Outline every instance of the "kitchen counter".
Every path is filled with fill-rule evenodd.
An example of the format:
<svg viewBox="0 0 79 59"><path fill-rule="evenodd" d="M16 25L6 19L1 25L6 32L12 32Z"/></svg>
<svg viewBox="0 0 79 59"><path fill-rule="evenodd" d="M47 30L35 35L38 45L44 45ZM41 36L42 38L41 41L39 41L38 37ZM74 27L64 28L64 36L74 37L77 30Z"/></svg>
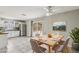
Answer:
<svg viewBox="0 0 79 59"><path fill-rule="evenodd" d="M15 30L17 31L10 30L12 31L6 31L7 37L10 37L8 38L13 37L19 36L20 32L20 31ZM8 34L7 35L7 33L8 33Z"/></svg>
<svg viewBox="0 0 79 59"><path fill-rule="evenodd" d="M0 33L0 35L9 34L7 33Z"/></svg>

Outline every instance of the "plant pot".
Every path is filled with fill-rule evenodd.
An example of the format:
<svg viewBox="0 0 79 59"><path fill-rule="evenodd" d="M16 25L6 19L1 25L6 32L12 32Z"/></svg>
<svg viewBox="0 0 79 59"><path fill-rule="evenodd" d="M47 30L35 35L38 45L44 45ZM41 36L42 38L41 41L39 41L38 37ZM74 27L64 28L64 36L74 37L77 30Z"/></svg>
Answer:
<svg viewBox="0 0 79 59"><path fill-rule="evenodd" d="M79 51L79 43L73 43L72 46L73 49L77 51Z"/></svg>

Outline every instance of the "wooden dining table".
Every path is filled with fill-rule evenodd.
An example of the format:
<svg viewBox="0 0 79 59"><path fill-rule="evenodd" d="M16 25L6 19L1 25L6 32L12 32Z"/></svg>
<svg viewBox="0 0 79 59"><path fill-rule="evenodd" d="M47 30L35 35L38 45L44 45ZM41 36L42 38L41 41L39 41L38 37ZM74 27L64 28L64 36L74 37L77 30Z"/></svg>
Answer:
<svg viewBox="0 0 79 59"><path fill-rule="evenodd" d="M51 53L51 48L53 48L58 42L57 41L52 39L52 38L43 39L41 38L42 39L38 38L31 38L41 43L42 44L44 44L48 46L48 52Z"/></svg>

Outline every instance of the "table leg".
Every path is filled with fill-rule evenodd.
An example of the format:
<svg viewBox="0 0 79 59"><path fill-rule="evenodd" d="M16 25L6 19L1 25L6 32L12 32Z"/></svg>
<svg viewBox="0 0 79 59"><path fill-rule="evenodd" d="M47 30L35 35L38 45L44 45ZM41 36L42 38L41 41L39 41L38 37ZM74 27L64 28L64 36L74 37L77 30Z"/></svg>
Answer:
<svg viewBox="0 0 79 59"><path fill-rule="evenodd" d="M48 46L49 52L48 50L49 54L51 52L51 48L52 47Z"/></svg>

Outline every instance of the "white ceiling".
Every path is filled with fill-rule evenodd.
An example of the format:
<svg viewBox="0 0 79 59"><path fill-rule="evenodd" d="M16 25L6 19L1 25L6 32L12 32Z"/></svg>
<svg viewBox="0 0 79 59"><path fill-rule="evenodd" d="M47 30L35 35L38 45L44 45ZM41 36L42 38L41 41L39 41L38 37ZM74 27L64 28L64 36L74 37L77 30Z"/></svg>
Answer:
<svg viewBox="0 0 79 59"><path fill-rule="evenodd" d="M46 10L44 8L47 6L0 6L0 17L2 17L14 19L20 19L24 20L31 19L44 16L46 15ZM53 8L54 14L59 13L65 12L77 9L79 9L79 7L77 6L57 6Z"/></svg>

